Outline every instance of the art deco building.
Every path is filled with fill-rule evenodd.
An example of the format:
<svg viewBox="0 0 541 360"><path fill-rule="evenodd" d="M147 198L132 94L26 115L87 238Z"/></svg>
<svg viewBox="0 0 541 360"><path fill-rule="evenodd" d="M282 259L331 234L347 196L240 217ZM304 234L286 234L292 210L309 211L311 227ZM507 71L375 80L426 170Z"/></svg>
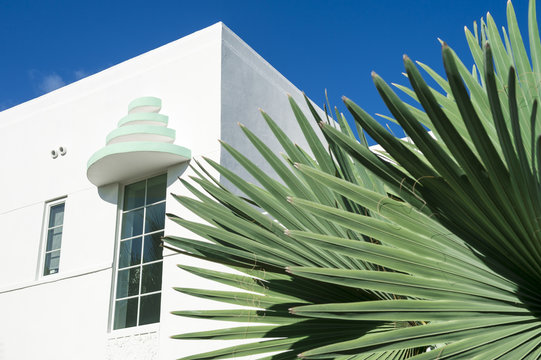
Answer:
<svg viewBox="0 0 541 360"><path fill-rule="evenodd" d="M164 216L167 211L189 219L195 217L177 204L171 194L189 194L177 178L187 178L192 173L189 165L193 158L209 157L236 171L241 171L239 165L221 149L217 138L228 142L270 172L238 128L237 123L242 123L268 142L271 149L279 150L257 108L264 108L293 140L303 145L301 133L289 107L286 94L291 94L300 104L305 102L298 90L221 22L205 29L0 113L1 183L0 221L2 249L0 253L0 360L36 359L48 360L115 359L172 359L222 346L208 341L180 341L169 338L177 333L207 329L223 325L174 316L169 312L182 309L223 308L227 305L190 297L173 290L173 286L223 288L177 268L178 263L216 267L159 247L161 235L193 236Z"/></svg>

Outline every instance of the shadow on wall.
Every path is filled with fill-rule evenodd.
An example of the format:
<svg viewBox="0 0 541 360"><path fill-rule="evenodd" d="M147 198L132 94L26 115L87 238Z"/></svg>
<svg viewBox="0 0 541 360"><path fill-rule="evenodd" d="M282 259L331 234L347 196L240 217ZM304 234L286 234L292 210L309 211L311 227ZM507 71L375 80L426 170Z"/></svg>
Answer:
<svg viewBox="0 0 541 360"><path fill-rule="evenodd" d="M114 204L118 204L119 186L118 182L98 187L98 193L101 199L109 203ZM189 165L189 162L184 162L180 164L170 167L167 171L167 187L168 187L175 182L179 180L178 179L187 169ZM1 347L0 349L0 354L1 356Z"/></svg>

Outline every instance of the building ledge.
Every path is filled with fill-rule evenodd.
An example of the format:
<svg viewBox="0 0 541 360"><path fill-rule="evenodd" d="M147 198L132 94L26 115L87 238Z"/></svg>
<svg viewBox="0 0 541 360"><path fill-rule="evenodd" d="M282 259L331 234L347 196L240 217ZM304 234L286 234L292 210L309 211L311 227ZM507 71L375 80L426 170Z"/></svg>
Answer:
<svg viewBox="0 0 541 360"><path fill-rule="evenodd" d="M167 143L145 142L123 142L109 145L97 151L89 160L87 166L87 177L95 186L100 186L116 182L122 182L126 180L132 179L144 174L155 172L183 162L189 161L191 157L191 151L183 147L173 144Z"/></svg>
<svg viewBox="0 0 541 360"><path fill-rule="evenodd" d="M43 285L79 277L84 276L90 275L104 271L112 270L112 266L111 263L104 263L82 269L77 269L67 272L62 271L52 275L42 276L35 280L22 282L20 283L9 285L0 289L0 294L16 291L23 290L29 288Z"/></svg>

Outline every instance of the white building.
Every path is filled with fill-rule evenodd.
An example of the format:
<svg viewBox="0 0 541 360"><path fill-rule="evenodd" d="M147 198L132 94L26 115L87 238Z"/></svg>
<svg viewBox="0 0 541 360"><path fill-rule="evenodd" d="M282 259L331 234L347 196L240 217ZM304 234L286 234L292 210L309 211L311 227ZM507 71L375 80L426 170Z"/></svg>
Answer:
<svg viewBox="0 0 541 360"><path fill-rule="evenodd" d="M257 108L264 108L296 142L305 145L285 95L290 93L300 104L304 102L299 91L224 25L219 23L210 27L42 96L0 113L1 179L0 228L4 229L0 254L0 359L171 359L223 346L217 343L171 340L170 336L184 332L201 330L220 325L173 316L170 311L183 309L224 308L223 304L207 302L178 293L172 287L217 286L195 278L176 267L178 263L206 265L155 246L162 234L187 235L184 229L164 218L165 211L189 218L194 217L179 206L170 194L188 194L176 177L190 175L188 164L191 158L209 157L231 168L239 168L220 148L217 139L222 139L261 163L236 124L241 122L264 139L268 131ZM277 141L270 141L271 148L278 150Z"/></svg>

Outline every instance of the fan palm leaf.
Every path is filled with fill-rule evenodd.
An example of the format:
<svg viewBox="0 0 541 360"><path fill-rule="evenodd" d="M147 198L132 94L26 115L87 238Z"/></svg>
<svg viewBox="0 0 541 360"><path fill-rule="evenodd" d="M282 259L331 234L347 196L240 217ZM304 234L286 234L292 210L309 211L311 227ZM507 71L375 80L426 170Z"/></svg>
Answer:
<svg viewBox="0 0 541 360"><path fill-rule="evenodd" d="M512 5L508 2L509 37L504 29L503 41L490 14L473 32L465 32L476 65L471 73L444 42L441 50L447 81L423 64L417 64L443 88L443 94L427 85L413 61L403 57L410 88L396 86L419 103L424 111L404 102L377 74L373 74L374 84L392 115L409 137L399 140L351 100L343 98L360 131L365 131L386 150L381 155L370 150L364 141L358 142L342 115L336 112L337 125L328 115L324 120L306 98L312 118L319 123L327 142L322 142L297 104L290 98L292 110L309 144L311 155L291 142L267 114L261 113L286 153L279 157L243 125L243 132L276 173L280 181L262 172L256 164L227 144L222 145L260 184L254 185L208 158L206 163L245 194L239 197L220 185L203 166L190 183L182 180L194 197L177 197L177 201L201 217L201 223L170 215L171 219L198 236L193 238L167 237L164 242L187 254L226 265L239 272L235 274L180 265L186 271L240 289L228 291L181 288L177 290L190 295L248 307L234 310L175 311L179 316L247 323L226 329L176 335L177 339L253 339L258 341L192 356L184 359L218 359L257 354L265 359L407 359L537 359L541 357L541 187L541 125L536 121L541 77L541 47L535 14L535 1L530 2L529 14L530 62L521 37Z"/></svg>

